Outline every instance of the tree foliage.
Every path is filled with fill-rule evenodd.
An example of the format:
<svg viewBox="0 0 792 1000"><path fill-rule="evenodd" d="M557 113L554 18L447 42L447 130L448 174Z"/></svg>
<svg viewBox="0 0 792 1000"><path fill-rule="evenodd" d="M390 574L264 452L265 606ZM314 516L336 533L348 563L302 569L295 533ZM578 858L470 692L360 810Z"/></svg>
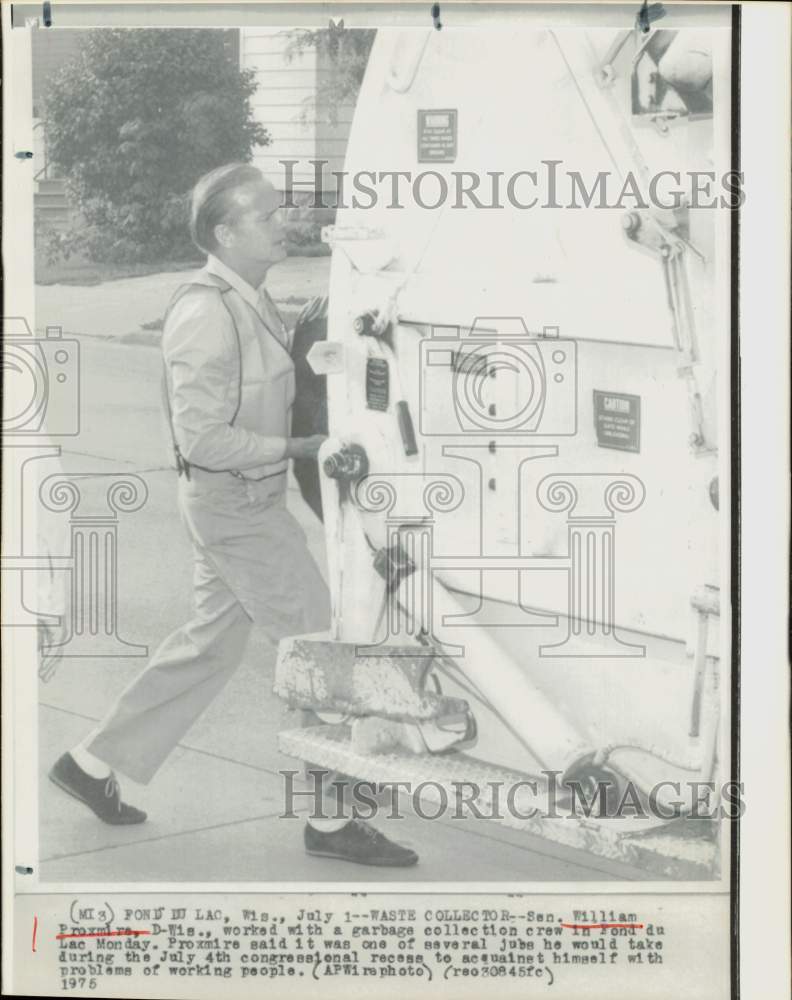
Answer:
<svg viewBox="0 0 792 1000"><path fill-rule="evenodd" d="M254 120L250 100L256 88L252 71L241 71L227 49L230 33L216 30L153 29L149 30L104 29L90 32L78 56L51 79L43 103L49 158L66 179L69 194L82 216L79 229L67 235L69 248L82 250L94 259L140 262L188 253L187 206L189 191L203 173L229 161L249 161L255 146L270 144L269 133Z"/></svg>
<svg viewBox="0 0 792 1000"><path fill-rule="evenodd" d="M346 29L341 21L337 27L331 22L330 28L316 30L294 29L289 32L289 42L285 53L291 58L309 49L316 50L320 67L325 70L320 91L317 95L308 97L304 117L311 113L316 113L333 125L338 123L339 110L346 105L355 105L377 29Z"/></svg>

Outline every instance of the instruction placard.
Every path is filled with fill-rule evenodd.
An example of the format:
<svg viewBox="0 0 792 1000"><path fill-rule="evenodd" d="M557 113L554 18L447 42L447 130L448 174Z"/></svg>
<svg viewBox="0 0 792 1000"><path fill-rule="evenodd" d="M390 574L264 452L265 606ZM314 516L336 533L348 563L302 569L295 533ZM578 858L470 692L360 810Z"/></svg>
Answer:
<svg viewBox="0 0 792 1000"><path fill-rule="evenodd" d="M418 162L455 162L457 155L457 109L441 109L439 110L418 110L418 120L417 133L418 137L417 150Z"/></svg>
<svg viewBox="0 0 792 1000"><path fill-rule="evenodd" d="M640 452L640 396L593 390L594 414L597 442L600 447L636 452Z"/></svg>

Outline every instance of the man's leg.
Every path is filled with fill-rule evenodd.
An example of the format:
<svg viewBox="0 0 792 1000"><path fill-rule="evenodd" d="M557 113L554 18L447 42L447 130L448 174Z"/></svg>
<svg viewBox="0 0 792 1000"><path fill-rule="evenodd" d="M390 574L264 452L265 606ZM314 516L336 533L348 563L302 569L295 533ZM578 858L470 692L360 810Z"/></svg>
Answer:
<svg viewBox="0 0 792 1000"><path fill-rule="evenodd" d="M135 781L148 783L175 746L222 689L241 662L251 630L250 619L204 554L196 550L195 575L196 615L189 623L169 636L159 647L147 669L127 688L85 747L88 751Z"/></svg>
<svg viewBox="0 0 792 1000"><path fill-rule="evenodd" d="M272 505L266 498L259 503L251 498L249 517L256 531L236 534L227 531L221 545L214 549L221 570L255 623L265 628L274 644L283 636L323 631L330 626L330 602L328 589L308 548L304 532L282 502ZM391 841L367 822L353 817L347 789L349 779L336 773L328 775L324 789L326 819L308 817L303 833L307 853L367 865L403 867L415 864L419 857L411 849ZM251 487L251 496L255 497L257 487Z"/></svg>
<svg viewBox="0 0 792 1000"><path fill-rule="evenodd" d="M175 631L160 645L147 667L125 690L102 722L84 741L57 762L51 774L54 781L84 801L108 823L142 822L146 815L122 804L116 787L105 788L112 767L138 782L148 783L181 738L221 690L240 663L251 631L251 620L203 550L195 546L195 617L185 626Z"/></svg>

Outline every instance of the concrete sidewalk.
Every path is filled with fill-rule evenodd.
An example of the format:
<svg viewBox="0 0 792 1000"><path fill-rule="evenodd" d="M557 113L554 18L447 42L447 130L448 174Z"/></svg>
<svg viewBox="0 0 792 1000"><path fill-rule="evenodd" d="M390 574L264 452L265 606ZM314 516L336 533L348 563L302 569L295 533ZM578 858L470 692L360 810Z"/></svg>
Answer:
<svg viewBox="0 0 792 1000"><path fill-rule="evenodd" d="M146 330L141 325L155 323L162 319L171 296L190 272L179 271L111 281L89 286L59 285L36 285L36 328L42 332L49 326L60 326L64 333L134 343L159 345L162 329ZM267 287L289 325L307 300L316 295L327 294L330 257L289 257L272 269L267 279Z"/></svg>

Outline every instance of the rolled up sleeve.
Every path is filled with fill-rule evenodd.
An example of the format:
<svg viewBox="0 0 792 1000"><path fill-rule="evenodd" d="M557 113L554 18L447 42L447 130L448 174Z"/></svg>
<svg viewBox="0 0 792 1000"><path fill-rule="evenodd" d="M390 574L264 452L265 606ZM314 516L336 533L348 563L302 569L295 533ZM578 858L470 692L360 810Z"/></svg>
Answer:
<svg viewBox="0 0 792 1000"><path fill-rule="evenodd" d="M163 351L170 389L171 419L175 438L182 456L190 463L211 470L243 470L284 460L287 446L286 437L261 435L232 424L238 404L240 359L232 320L216 289L196 287L186 292L170 311L163 334Z"/></svg>

